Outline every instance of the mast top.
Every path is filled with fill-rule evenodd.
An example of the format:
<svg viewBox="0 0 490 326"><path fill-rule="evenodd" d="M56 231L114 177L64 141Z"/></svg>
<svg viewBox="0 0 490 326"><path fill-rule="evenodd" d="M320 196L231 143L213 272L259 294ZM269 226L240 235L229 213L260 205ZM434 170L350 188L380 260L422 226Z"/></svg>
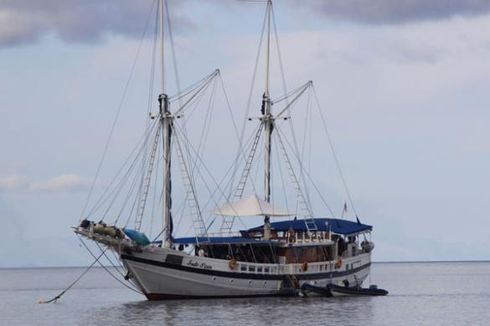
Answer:
<svg viewBox="0 0 490 326"><path fill-rule="evenodd" d="M164 94L165 92L165 67L164 58L165 60L164 54L165 50L164 43L164 31L165 33L164 27L165 23L164 18L165 20L164 14L166 2L166 0L159 0L158 5L159 3L159 18L160 40L161 70L161 93Z"/></svg>
<svg viewBox="0 0 490 326"><path fill-rule="evenodd" d="M265 85L264 98L266 98L269 100L270 95L269 91L270 73L270 50L271 28L271 20L272 4L272 0L268 0L267 5L266 13L267 19L267 38L266 59L266 68ZM269 112L264 112L264 114L271 113Z"/></svg>

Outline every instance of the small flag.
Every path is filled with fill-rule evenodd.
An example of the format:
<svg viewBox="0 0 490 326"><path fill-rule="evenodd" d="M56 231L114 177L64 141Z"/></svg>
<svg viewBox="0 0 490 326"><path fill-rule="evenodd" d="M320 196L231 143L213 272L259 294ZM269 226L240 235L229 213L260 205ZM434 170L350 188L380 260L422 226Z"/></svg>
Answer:
<svg viewBox="0 0 490 326"><path fill-rule="evenodd" d="M344 204L341 215L341 218L344 218L344 216L347 211L347 204L345 201Z"/></svg>
<svg viewBox="0 0 490 326"><path fill-rule="evenodd" d="M356 219L358 224L362 224L361 223L357 215L356 214Z"/></svg>

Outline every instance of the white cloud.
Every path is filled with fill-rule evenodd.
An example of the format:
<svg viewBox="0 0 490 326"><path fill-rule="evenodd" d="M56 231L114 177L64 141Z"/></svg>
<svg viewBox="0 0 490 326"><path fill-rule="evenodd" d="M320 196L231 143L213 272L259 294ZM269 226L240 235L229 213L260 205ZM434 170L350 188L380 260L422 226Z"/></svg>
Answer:
<svg viewBox="0 0 490 326"><path fill-rule="evenodd" d="M8 190L23 189L27 188L29 184L27 178L23 176L17 175L12 175L1 178L0 179L0 190Z"/></svg>
<svg viewBox="0 0 490 326"><path fill-rule="evenodd" d="M315 0L307 2L309 6L316 13L331 18L371 24L397 24L411 22L449 18L455 16L476 16L488 13L490 6L489 1L461 0L412 0L408 1L404 0L353 0L349 1L341 0Z"/></svg>
<svg viewBox="0 0 490 326"><path fill-rule="evenodd" d="M65 174L44 181L32 182L29 186L30 191L46 191L50 192L67 191L76 191L85 190L89 188L91 184L89 180L77 175L73 174Z"/></svg>
<svg viewBox="0 0 490 326"><path fill-rule="evenodd" d="M88 179L75 174L63 174L65 175L60 175L47 180L33 181L24 176L18 175L12 175L0 178L0 190L21 190L54 192L79 191L88 189L91 185L91 180Z"/></svg>
<svg viewBox="0 0 490 326"><path fill-rule="evenodd" d="M11 46L35 42L47 35L54 35L67 42L96 42L108 35L121 35L129 37L140 37L151 8L155 11L154 1L150 0L135 1L131 0L100 0L96 1L74 0L68 0L64 1L52 0L39 1L29 0L18 1L14 0L5 0L0 2L0 46ZM181 15L177 15L175 21L178 27L190 26L190 23L181 19ZM180 1L174 1L175 7L180 7Z"/></svg>
<svg viewBox="0 0 490 326"><path fill-rule="evenodd" d="M0 44L7 46L18 43L20 39L27 43L40 37L45 32L40 23L40 22L25 14L14 11L2 9L0 7L0 24L2 27L0 30Z"/></svg>
<svg viewBox="0 0 490 326"><path fill-rule="evenodd" d="M40 0L2 0L0 6L0 47L6 47L37 42L44 36L53 35L67 42L80 42L91 43L100 41L111 35L118 35L131 38L140 37L154 0L99 0L95 1L79 0ZM305 2L302 8L326 18L368 24L397 24L446 19L454 17L471 17L485 15L490 11L490 3L486 1L464 0L350 0L311 0ZM173 25L178 29L192 27L197 19L190 17L207 4L222 12L227 12L230 5L244 6L237 1L209 1L209 4L201 1L169 1ZM285 6L297 9L297 1L278 2L279 7ZM188 2L193 10L185 10Z"/></svg>

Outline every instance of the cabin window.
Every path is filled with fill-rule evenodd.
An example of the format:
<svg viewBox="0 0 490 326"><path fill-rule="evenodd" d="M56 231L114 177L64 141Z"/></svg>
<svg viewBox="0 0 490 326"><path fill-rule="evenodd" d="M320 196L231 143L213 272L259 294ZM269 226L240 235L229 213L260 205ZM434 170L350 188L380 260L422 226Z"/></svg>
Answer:
<svg viewBox="0 0 490 326"><path fill-rule="evenodd" d="M320 265L319 267L320 271L323 271L323 265Z"/></svg>
<svg viewBox="0 0 490 326"><path fill-rule="evenodd" d="M260 267L257 267L257 271L258 273L262 273L262 266L258 266Z"/></svg>
<svg viewBox="0 0 490 326"><path fill-rule="evenodd" d="M242 271L246 271L247 270L247 266L242 264L240 270Z"/></svg>
<svg viewBox="0 0 490 326"><path fill-rule="evenodd" d="M255 266L251 265L249 265L249 269L248 267L249 272L255 272Z"/></svg>
<svg viewBox="0 0 490 326"><path fill-rule="evenodd" d="M270 272L270 268L268 267L264 267L264 271L265 273L269 273Z"/></svg>

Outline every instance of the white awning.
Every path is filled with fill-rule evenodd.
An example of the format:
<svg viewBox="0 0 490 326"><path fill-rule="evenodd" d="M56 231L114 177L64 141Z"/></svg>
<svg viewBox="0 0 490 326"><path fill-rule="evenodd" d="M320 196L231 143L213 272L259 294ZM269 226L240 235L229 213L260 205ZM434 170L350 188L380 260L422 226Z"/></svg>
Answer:
<svg viewBox="0 0 490 326"><path fill-rule="evenodd" d="M218 215L227 216L272 216L270 217L279 216L288 216L295 215L290 213L283 209L274 208L271 204L261 199L255 194L237 201L233 203L226 204L220 208L217 209L214 213Z"/></svg>

